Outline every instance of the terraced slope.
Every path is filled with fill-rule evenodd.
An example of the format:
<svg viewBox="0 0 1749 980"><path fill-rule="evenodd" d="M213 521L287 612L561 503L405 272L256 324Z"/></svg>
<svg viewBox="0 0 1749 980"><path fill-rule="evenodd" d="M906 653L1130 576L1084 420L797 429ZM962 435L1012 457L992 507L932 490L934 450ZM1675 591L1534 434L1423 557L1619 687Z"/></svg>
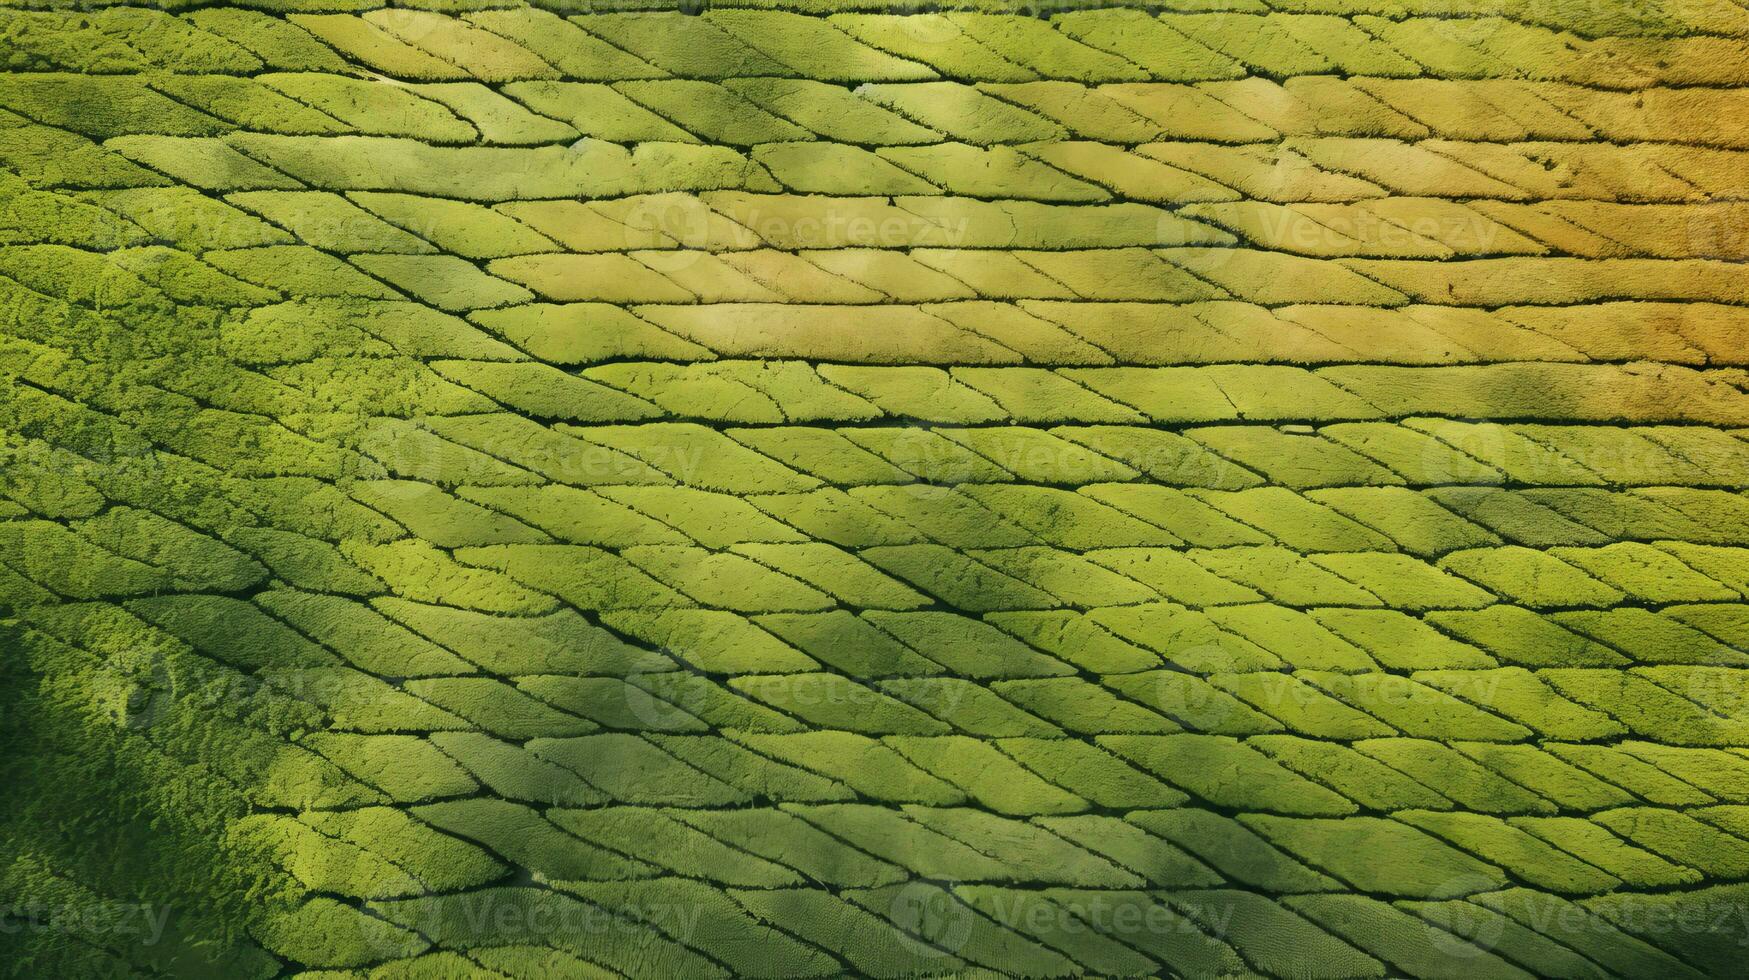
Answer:
<svg viewBox="0 0 1749 980"><path fill-rule="evenodd" d="M4 646L0 920L7 970L28 976L608 977L1016 975L1693 977L1739 973L1749 933L1749 400L1748 11L1735 1L1187 0L1142 8L915 13L835 0L689 11L455 0L424 9L287 1L0 12L0 609Z"/></svg>

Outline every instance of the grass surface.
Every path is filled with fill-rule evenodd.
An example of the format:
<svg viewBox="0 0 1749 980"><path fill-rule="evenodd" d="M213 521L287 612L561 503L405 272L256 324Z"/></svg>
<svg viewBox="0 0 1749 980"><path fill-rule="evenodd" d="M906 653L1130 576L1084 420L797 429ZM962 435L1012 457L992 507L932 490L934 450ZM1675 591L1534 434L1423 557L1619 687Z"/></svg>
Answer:
<svg viewBox="0 0 1749 980"><path fill-rule="evenodd" d="M661 3L430 4L431 9L294 1L248 4L0 8L0 971L21 976L317 978L851 976L1691 977L1738 974L1749 933L1749 398L1742 192L1749 16L1734 3L1308 3L1229 0L1117 9L970 3L930 13L826 0L720 3L701 13Z"/></svg>

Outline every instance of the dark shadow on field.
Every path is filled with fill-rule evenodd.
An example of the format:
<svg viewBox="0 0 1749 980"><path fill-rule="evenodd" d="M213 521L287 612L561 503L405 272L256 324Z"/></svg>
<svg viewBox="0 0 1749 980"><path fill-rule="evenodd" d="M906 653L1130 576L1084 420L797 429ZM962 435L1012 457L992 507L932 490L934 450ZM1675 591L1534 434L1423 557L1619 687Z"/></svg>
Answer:
<svg viewBox="0 0 1749 980"><path fill-rule="evenodd" d="M197 798L169 813L163 803L187 790L166 773L148 770L140 736L128 732L129 717L96 708L87 697L92 677L50 667L51 662L79 654L0 618L0 977L130 977L148 975L197 978L263 977L278 966L245 938L242 917L248 906L216 840L228 815L201 809Z"/></svg>

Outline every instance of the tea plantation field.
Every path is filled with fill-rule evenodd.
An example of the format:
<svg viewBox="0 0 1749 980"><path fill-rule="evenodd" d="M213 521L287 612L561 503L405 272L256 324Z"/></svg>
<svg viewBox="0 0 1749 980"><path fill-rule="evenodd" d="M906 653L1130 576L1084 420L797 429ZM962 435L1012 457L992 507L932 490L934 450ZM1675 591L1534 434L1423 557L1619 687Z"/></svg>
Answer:
<svg viewBox="0 0 1749 980"><path fill-rule="evenodd" d="M1735 0L1136 0L1119 4L856 0L408 0L4 2L0 10L0 973L28 977L384 978L1049 977L1740 977L1749 939L1749 6Z"/></svg>

